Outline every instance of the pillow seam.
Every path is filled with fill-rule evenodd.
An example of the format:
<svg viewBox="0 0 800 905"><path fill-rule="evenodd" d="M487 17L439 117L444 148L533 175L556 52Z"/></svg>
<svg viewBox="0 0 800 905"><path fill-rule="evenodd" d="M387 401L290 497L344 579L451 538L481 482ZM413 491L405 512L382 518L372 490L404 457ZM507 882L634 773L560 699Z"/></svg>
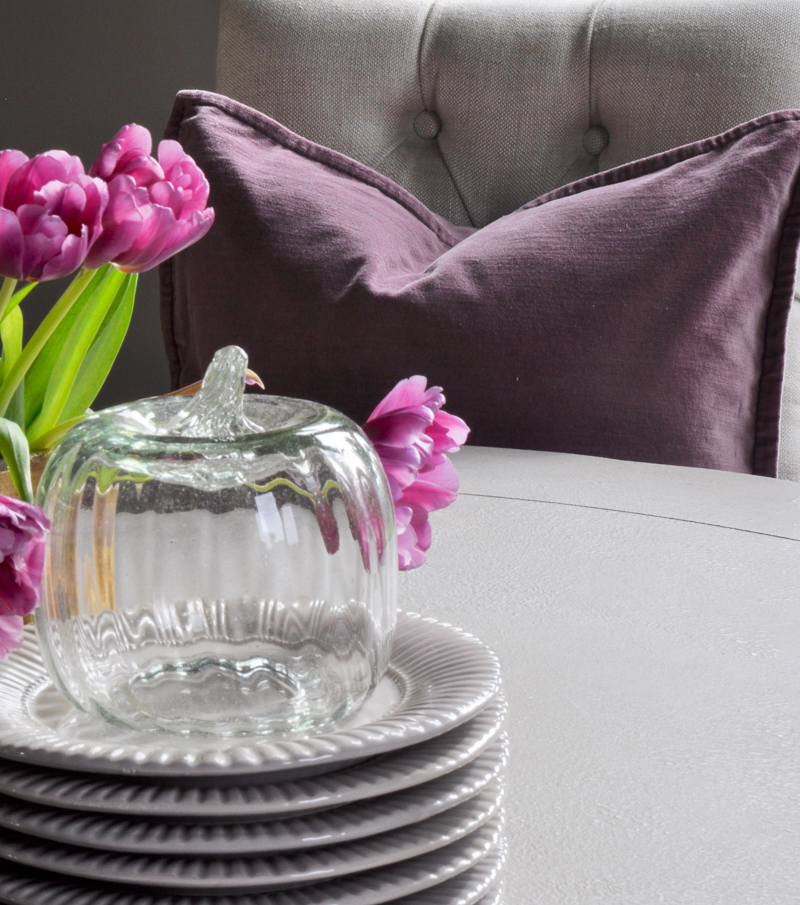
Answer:
<svg viewBox="0 0 800 905"><path fill-rule="evenodd" d="M602 171L559 187L523 205L518 210L532 209L554 201L573 196L592 189L616 184L660 171L682 162L716 151L725 149L745 136L764 128L785 122L800 121L800 110L784 110L774 112L736 126L720 134L698 141L692 142Z"/></svg>
<svg viewBox="0 0 800 905"><path fill-rule="evenodd" d="M333 149L328 148L295 133L265 114L239 102L211 92L195 91L182 91L177 95L175 108L168 127L172 126L176 138L189 106L207 106L216 108L269 137L285 148L377 189L386 197L403 207L450 248L459 244L460 239L450 234L425 206L409 192L397 183L367 165Z"/></svg>

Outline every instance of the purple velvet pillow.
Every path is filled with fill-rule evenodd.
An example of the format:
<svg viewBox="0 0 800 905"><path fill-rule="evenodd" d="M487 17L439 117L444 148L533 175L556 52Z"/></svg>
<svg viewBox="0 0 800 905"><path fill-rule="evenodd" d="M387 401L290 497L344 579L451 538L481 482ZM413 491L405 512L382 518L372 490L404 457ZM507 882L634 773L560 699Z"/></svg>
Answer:
<svg viewBox="0 0 800 905"><path fill-rule="evenodd" d="M434 214L404 189L369 167L298 136L259 112L219 95L192 91L179 94L166 136L178 139L208 175L217 222L204 240L162 266L162 319L174 388L200 378L215 349L234 342L244 347L270 393L318 399L363 422L378 400L400 379L418 373L445 388L449 409L469 422L474 444L541 449L775 475L785 338L800 230L797 179L800 168L800 112L773 113L709 139L597 174L549 193L481 229L456 228Z"/></svg>

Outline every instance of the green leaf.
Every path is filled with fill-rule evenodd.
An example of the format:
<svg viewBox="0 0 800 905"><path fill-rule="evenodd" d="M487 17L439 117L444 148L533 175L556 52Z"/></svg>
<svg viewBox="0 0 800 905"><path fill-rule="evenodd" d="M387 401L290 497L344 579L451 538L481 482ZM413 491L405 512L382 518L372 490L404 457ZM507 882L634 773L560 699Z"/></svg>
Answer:
<svg viewBox="0 0 800 905"><path fill-rule="evenodd" d="M22 350L20 355L6 377L0 390L0 416L4 416L16 390L27 374L36 359L61 322L79 298L86 287L92 280L95 272L81 269L62 295L51 309Z"/></svg>
<svg viewBox="0 0 800 905"><path fill-rule="evenodd" d="M0 358L0 387L5 380L11 369L18 359L22 349L24 324L22 313L18 306L7 313L0 325L0 340L2 340L2 358ZM6 412L6 418L24 427L24 409L25 401L23 380L18 387L13 396Z"/></svg>
<svg viewBox="0 0 800 905"><path fill-rule="evenodd" d="M102 325L110 308L124 298L130 281L128 275L113 268L92 293L87 303L83 305L62 347L46 389L40 412L27 431L31 446L36 446L37 439L53 430L62 418L62 412L73 387L82 364Z"/></svg>
<svg viewBox="0 0 800 905"><path fill-rule="evenodd" d="M83 360L72 388L61 414L61 419L69 419L79 416L91 406L104 383L121 347L129 326L133 310L138 279L138 274L128 274L122 288L115 299L104 320L91 347Z"/></svg>
<svg viewBox="0 0 800 905"><path fill-rule="evenodd" d="M62 345L61 352L56 361L42 401L41 410L27 431L29 441L33 447L39 438L53 430L62 418L62 412L72 390L84 360L104 322L109 311L115 304L121 303L130 281L128 276L115 268L108 272L81 309Z"/></svg>
<svg viewBox="0 0 800 905"><path fill-rule="evenodd" d="M27 502L33 502L33 493L30 468L30 454L27 440L20 426L14 422L4 418L0 418L0 452L8 467L11 479L21 499Z"/></svg>
<svg viewBox="0 0 800 905"><path fill-rule="evenodd" d="M2 316L2 320L5 320L13 311L17 309L21 302L35 287L39 283L31 282L26 284L23 288L14 294L11 299L8 306Z"/></svg>
<svg viewBox="0 0 800 905"><path fill-rule="evenodd" d="M54 446L71 428L82 422L85 418L87 414L83 413L81 415L65 421L60 422L54 429L40 436L31 447L31 452L35 453L47 450Z"/></svg>
<svg viewBox="0 0 800 905"><path fill-rule="evenodd" d="M93 300L94 295L112 272L111 265L106 265L97 271L88 285L80 295L36 357L25 378L26 408L26 429L30 427L40 412L48 385L53 375L59 358L81 313Z"/></svg>

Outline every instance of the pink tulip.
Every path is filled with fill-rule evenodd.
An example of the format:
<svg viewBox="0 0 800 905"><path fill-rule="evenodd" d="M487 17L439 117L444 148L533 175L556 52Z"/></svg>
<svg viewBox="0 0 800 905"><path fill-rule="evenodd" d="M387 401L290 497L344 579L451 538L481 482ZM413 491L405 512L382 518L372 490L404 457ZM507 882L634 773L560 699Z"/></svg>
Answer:
<svg viewBox="0 0 800 905"><path fill-rule="evenodd" d="M206 207L209 193L209 185L202 172L176 141L167 140L160 142L157 161L151 156L152 140L148 129L131 123L121 129L114 139L103 147L89 173L108 182L109 200L103 219L103 232L86 257L87 266L96 268L111 261L124 271L141 272L152 268L202 237L213 224L214 210Z"/></svg>
<svg viewBox="0 0 800 905"><path fill-rule="evenodd" d="M108 189L103 181L86 175L79 159L62 151L50 151L30 159L20 151L6 150L0 153L0 275L19 280L48 280L63 277L75 270L83 263L89 249L101 231L101 219L108 200Z"/></svg>
<svg viewBox="0 0 800 905"><path fill-rule="evenodd" d="M0 660L4 659L10 652L17 649L22 645L24 638L24 629L23 618L20 616L0 616Z"/></svg>
<svg viewBox="0 0 800 905"><path fill-rule="evenodd" d="M35 505L0 495L0 618L27 615L35 609L39 601L44 560L46 536L50 528L50 521L44 511Z"/></svg>
<svg viewBox="0 0 800 905"><path fill-rule="evenodd" d="M165 178L160 164L151 157L152 139L149 130L136 124L130 124L123 127L112 140L103 146L98 157L90 170L90 175L98 177L108 182L116 175L128 175L132 177L136 185L147 185Z"/></svg>
<svg viewBox="0 0 800 905"><path fill-rule="evenodd" d="M398 545L398 557L400 570L410 570L423 565L426 560L426 551L430 548L431 538L431 531L427 513L419 508L403 505L402 500L395 505Z"/></svg>
<svg viewBox="0 0 800 905"><path fill-rule="evenodd" d="M399 567L403 571L424 564L431 540L428 514L453 502L457 495L459 483L456 471L446 454L457 452L468 436L469 429L463 420L442 410L445 398L440 387L427 388L427 378L418 375L399 382L372 413L362 429L374 445L386 473L395 507L398 542Z"/></svg>

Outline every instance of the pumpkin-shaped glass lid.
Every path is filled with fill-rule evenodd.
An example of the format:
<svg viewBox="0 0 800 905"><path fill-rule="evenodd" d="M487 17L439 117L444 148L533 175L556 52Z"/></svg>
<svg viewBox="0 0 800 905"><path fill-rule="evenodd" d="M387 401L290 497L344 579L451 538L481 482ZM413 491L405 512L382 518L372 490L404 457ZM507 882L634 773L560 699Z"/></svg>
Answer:
<svg viewBox="0 0 800 905"><path fill-rule="evenodd" d="M323 406L306 400L269 396L245 396L248 357L239 346L228 346L217 351L207 369L201 387L195 395L158 397L115 408L110 411L116 427L164 442L197 441L201 443L239 441L275 433L306 428L323 420L330 410Z"/></svg>

